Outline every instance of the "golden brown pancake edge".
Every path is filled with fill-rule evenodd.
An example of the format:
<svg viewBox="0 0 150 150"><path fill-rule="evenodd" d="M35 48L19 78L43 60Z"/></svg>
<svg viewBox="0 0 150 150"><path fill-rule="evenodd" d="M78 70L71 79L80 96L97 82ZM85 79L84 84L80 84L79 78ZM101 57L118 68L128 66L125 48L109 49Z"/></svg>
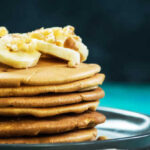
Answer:
<svg viewBox="0 0 150 150"><path fill-rule="evenodd" d="M0 116L29 116L27 115L38 117L43 117L54 116L62 114L71 113L82 113L89 110L94 111L95 111L99 103L99 100L95 101L92 101L75 104L62 106L55 107L43 108L18 108L12 107L0 108Z"/></svg>
<svg viewBox="0 0 150 150"><path fill-rule="evenodd" d="M91 129L75 130L76 131L64 133L50 136L36 137L24 137L20 138L22 137L14 138L0 138L0 144L34 144L51 143L65 143L80 142L96 140L97 133L97 129L93 128Z"/></svg>
<svg viewBox="0 0 150 150"><path fill-rule="evenodd" d="M70 83L63 84L59 85L55 85L41 86L26 86L10 88L0 88L0 97L4 97L19 96L31 96L40 94L45 93L61 93L72 92L79 91L81 89L90 87L98 85L103 83L104 79L105 79L105 75L103 74L97 74L93 76L82 80L77 81Z"/></svg>
<svg viewBox="0 0 150 150"><path fill-rule="evenodd" d="M8 137L27 136L36 136L40 134L52 134L61 133L77 129L92 128L98 124L105 122L106 117L102 114L97 112L84 112L86 113L79 114L59 115L59 116L43 118L26 117L6 118L2 118L1 116L0 123L0 137Z"/></svg>
<svg viewBox="0 0 150 150"><path fill-rule="evenodd" d="M104 92L101 88L97 88L97 89L89 91L84 92L66 93L58 94L60 93L54 94L45 94L40 96L24 97L12 97L0 98L0 107L22 107L27 108L40 107L49 107L60 106L65 105L72 104L89 101L93 101L104 97L105 93Z"/></svg>

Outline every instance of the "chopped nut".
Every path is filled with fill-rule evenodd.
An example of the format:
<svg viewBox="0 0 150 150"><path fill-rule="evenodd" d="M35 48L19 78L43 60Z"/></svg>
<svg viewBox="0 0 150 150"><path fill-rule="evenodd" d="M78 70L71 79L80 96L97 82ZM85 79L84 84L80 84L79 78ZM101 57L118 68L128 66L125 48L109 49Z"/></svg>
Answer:
<svg viewBox="0 0 150 150"><path fill-rule="evenodd" d="M109 139L105 136L99 136L97 140L106 140Z"/></svg>
<svg viewBox="0 0 150 150"><path fill-rule="evenodd" d="M4 27L0 27L0 37L4 36L8 34L8 30Z"/></svg>

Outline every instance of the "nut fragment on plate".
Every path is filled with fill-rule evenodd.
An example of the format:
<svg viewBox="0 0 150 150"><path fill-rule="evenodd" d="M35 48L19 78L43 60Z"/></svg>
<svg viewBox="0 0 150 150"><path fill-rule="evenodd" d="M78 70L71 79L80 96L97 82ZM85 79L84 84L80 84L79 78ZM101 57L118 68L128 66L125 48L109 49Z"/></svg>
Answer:
<svg viewBox="0 0 150 150"><path fill-rule="evenodd" d="M15 68L24 68L31 67L37 64L41 54L40 53L51 55L59 58L68 61L68 66L70 67L74 67L87 59L88 55L88 51L87 47L83 44L81 38L74 33L74 27L70 26L67 26L63 28L59 27L47 28L46 29L42 28L39 29L31 32L25 33L8 34L8 30L4 27L0 28L0 59L1 57L0 62L6 64Z"/></svg>
<svg viewBox="0 0 150 150"><path fill-rule="evenodd" d="M103 140L107 140L108 138L105 136L100 136L96 139L99 141Z"/></svg>

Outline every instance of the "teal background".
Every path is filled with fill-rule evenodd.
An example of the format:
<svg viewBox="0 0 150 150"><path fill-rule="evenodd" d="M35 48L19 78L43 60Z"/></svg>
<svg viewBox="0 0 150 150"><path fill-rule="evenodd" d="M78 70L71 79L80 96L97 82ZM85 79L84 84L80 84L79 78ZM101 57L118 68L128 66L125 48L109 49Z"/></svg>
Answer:
<svg viewBox="0 0 150 150"><path fill-rule="evenodd" d="M104 98L100 100L100 106L110 107L115 108L123 109L141 113L148 114L150 115L150 84L136 84L124 83L106 82L108 83L104 83L101 87L104 89L105 93L105 97Z"/></svg>

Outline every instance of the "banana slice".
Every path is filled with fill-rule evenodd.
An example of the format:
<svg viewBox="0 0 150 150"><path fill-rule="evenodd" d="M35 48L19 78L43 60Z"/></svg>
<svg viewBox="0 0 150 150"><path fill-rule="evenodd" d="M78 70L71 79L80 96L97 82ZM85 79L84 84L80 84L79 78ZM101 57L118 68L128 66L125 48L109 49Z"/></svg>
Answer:
<svg viewBox="0 0 150 150"><path fill-rule="evenodd" d="M39 59L41 54L37 51L25 52L27 51L10 51L10 49L6 47L2 41L0 41L0 62L7 65L11 66L15 68L26 68L31 67L36 65Z"/></svg>
<svg viewBox="0 0 150 150"><path fill-rule="evenodd" d="M70 37L66 39L64 43L64 47L69 48L75 50L80 53L80 56L81 60L80 61L82 62L86 60L88 56L88 52L89 53L87 48L81 41L77 40L75 40L71 37Z"/></svg>
<svg viewBox="0 0 150 150"><path fill-rule="evenodd" d="M43 53L49 54L54 56L68 61L69 63L67 64L71 67L74 67L87 59L88 55L88 50L86 46L82 43L82 39L74 33L75 28L71 26L67 26L63 28L59 27L47 28L48 29L41 28L39 29L28 33L29 37L33 40L36 39L34 40L38 43L37 50L38 50Z"/></svg>
<svg viewBox="0 0 150 150"><path fill-rule="evenodd" d="M86 61L86 60L88 56L89 52L87 48L87 46L80 42L76 41L76 45L78 48L78 50L81 56L81 62Z"/></svg>
<svg viewBox="0 0 150 150"><path fill-rule="evenodd" d="M8 30L4 27L0 27L0 37L4 36L8 34Z"/></svg>
<svg viewBox="0 0 150 150"><path fill-rule="evenodd" d="M36 49L43 53L52 55L54 56L65 60L68 61L68 65L71 67L75 67L76 65L80 64L80 54L77 52L73 50L68 48L60 47L56 45L42 41L42 40L33 39L34 43L35 41L37 46Z"/></svg>
<svg viewBox="0 0 150 150"><path fill-rule="evenodd" d="M36 65L40 57L40 52L46 54L52 55L54 56L62 59L68 61L68 66L70 67L74 67L87 59L88 55L88 50L86 46L82 43L82 39L74 33L75 28L71 26L67 26L63 28L60 27L48 28L45 29L43 28L27 33L22 33L8 34L8 30L4 27L0 27L0 62L6 64L15 68L26 68L31 67Z"/></svg>

